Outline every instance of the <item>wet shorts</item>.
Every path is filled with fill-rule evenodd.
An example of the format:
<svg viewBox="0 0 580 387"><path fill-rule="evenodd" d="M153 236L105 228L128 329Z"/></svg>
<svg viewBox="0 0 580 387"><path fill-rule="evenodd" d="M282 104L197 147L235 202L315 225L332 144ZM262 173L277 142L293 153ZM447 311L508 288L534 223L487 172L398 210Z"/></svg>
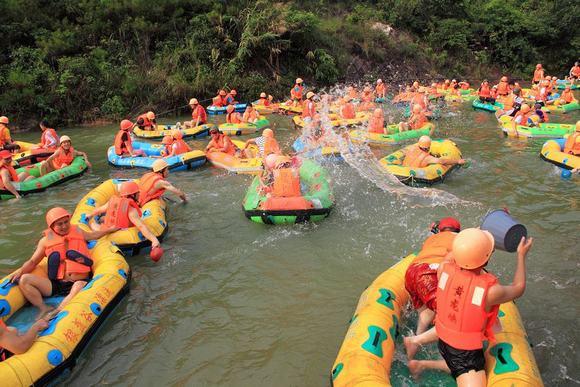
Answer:
<svg viewBox="0 0 580 387"><path fill-rule="evenodd" d="M417 309L424 305L435 312L437 308L436 299L437 281L437 269L436 265L431 265L424 263L419 263L417 264L413 264L407 269L405 277L405 286L411 297L412 303L414 308Z"/></svg>
<svg viewBox="0 0 580 387"><path fill-rule="evenodd" d="M454 348L440 339L438 340L438 348L448 367L450 368L451 374L455 379L462 374L472 371L481 371L485 369L485 361L483 349L471 350L462 350Z"/></svg>
<svg viewBox="0 0 580 387"><path fill-rule="evenodd" d="M52 287L52 291L51 296L66 296L69 294L74 282L55 280L51 280Z"/></svg>

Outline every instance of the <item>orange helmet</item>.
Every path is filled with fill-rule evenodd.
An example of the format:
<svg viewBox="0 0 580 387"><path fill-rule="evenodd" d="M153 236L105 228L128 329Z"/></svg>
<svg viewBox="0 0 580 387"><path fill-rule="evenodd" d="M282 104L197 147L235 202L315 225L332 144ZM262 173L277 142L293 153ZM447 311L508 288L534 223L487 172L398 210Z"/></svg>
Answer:
<svg viewBox="0 0 580 387"><path fill-rule="evenodd" d="M531 109L529 105L524 103L524 104L521 105L521 111L524 113L526 113L530 111Z"/></svg>
<svg viewBox="0 0 580 387"><path fill-rule="evenodd" d="M120 129L125 131L129 130L133 127L133 123L129 120L125 119L126 120L122 120L120 124Z"/></svg>
<svg viewBox="0 0 580 387"><path fill-rule="evenodd" d="M482 267L489 259L494 249L494 240L492 234L487 231L475 228L468 228L458 233L454 240L452 247L452 251L455 262L460 267L466 269L476 269Z"/></svg>
<svg viewBox="0 0 580 387"><path fill-rule="evenodd" d="M226 94L227 94L225 90L223 90L223 89L219 91L219 95L222 96L226 96Z"/></svg>
<svg viewBox="0 0 580 387"><path fill-rule="evenodd" d="M198 104L198 100L195 98L191 98L189 102L189 105L196 105Z"/></svg>
<svg viewBox="0 0 580 387"><path fill-rule="evenodd" d="M139 188L138 184L133 181L126 181L121 184L119 191L120 196L124 197L135 194L139 192Z"/></svg>
<svg viewBox="0 0 580 387"><path fill-rule="evenodd" d="M3 149L4 150L0 150L0 160L12 160L12 154L10 151Z"/></svg>
<svg viewBox="0 0 580 387"><path fill-rule="evenodd" d="M173 143L173 137L169 135L165 135L162 140L162 144L167 145L169 145Z"/></svg>
<svg viewBox="0 0 580 387"><path fill-rule="evenodd" d="M575 126L575 130L576 132L580 132L580 120L576 122Z"/></svg>
<svg viewBox="0 0 580 387"><path fill-rule="evenodd" d="M419 147L426 148L430 148L431 144L431 138L428 136L424 135L419 138L418 143Z"/></svg>
<svg viewBox="0 0 580 387"><path fill-rule="evenodd" d="M154 112L152 111L150 111L146 113L146 117L150 120L154 120L156 117Z"/></svg>
<svg viewBox="0 0 580 387"><path fill-rule="evenodd" d="M152 163L152 171L155 172L159 172L167 168L168 167L168 163L164 160L163 159L159 159Z"/></svg>
<svg viewBox="0 0 580 387"><path fill-rule="evenodd" d="M174 129L172 132L172 137L177 140L181 140L183 137L183 135L181 131L177 129Z"/></svg>
<svg viewBox="0 0 580 387"><path fill-rule="evenodd" d="M5 124L5 125L9 124L9 120L8 117L4 116L0 116L0 122L1 124Z"/></svg>
<svg viewBox="0 0 580 387"><path fill-rule="evenodd" d="M274 133L273 133L272 129L266 128L268 129L264 129L262 133L262 136L268 138L272 138L274 137Z"/></svg>
<svg viewBox="0 0 580 387"><path fill-rule="evenodd" d="M48 227L52 227L52 224L58 220L59 220L66 217L70 217L71 215L66 209L59 207L55 207L51 209L46 213L46 222L48 226Z"/></svg>
<svg viewBox="0 0 580 387"><path fill-rule="evenodd" d="M226 108L226 111L229 113L233 112L235 108L234 106L230 104L230 106L229 104Z"/></svg>

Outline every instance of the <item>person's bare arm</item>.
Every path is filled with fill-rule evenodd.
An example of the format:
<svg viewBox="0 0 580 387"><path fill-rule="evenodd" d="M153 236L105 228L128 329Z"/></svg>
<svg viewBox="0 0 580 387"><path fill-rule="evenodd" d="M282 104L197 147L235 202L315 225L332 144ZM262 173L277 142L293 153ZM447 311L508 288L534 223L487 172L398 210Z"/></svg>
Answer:
<svg viewBox="0 0 580 387"><path fill-rule="evenodd" d="M110 228L98 230L99 231L89 231L81 230L82 233L86 241L93 240L97 240L106 235L115 232L119 230L119 228L115 227L110 227Z"/></svg>
<svg viewBox="0 0 580 387"><path fill-rule="evenodd" d="M494 305L498 305L518 298L524 293L526 285L526 273L525 260L533 242L533 238L527 238L522 237L517 250L517 265L512 284L508 285L502 285L496 284L489 289L486 300L486 304L489 308Z"/></svg>
<svg viewBox="0 0 580 387"><path fill-rule="evenodd" d="M156 189L164 189L177 195L183 202L187 202L187 198L184 192L174 186L169 182L166 180L161 180L156 183Z"/></svg>
<svg viewBox="0 0 580 387"><path fill-rule="evenodd" d="M94 209L92 212L88 217L93 217L106 212L108 207L108 202Z"/></svg>
<svg viewBox="0 0 580 387"><path fill-rule="evenodd" d="M129 213L129 218L134 225L136 226L146 239L148 239L152 244L152 248L160 246L160 243L156 236L154 235L142 221L136 209L132 208Z"/></svg>
<svg viewBox="0 0 580 387"><path fill-rule="evenodd" d="M0 347L4 348L10 352L17 355L20 354L25 353L32 345L37 336L38 332L48 327L48 323L46 321L41 319L34 323L27 332L20 336L15 329L4 329L0 334Z"/></svg>
<svg viewBox="0 0 580 387"><path fill-rule="evenodd" d="M75 158L76 156L80 156L84 157L85 162L88 167L91 168L92 166L88 159L88 157L86 153L81 151L75 150Z"/></svg>
<svg viewBox="0 0 580 387"><path fill-rule="evenodd" d="M24 263L21 268L16 271L12 276L10 280L14 283L18 281L20 277L24 274L32 272L44 257L45 253L45 244L46 238L44 237L39 241L36 249L29 260Z"/></svg>
<svg viewBox="0 0 580 387"><path fill-rule="evenodd" d="M16 199L20 199L22 197L21 196L16 189L12 183L10 176L10 175L7 170L2 170L0 174L0 179L7 190L14 195Z"/></svg>

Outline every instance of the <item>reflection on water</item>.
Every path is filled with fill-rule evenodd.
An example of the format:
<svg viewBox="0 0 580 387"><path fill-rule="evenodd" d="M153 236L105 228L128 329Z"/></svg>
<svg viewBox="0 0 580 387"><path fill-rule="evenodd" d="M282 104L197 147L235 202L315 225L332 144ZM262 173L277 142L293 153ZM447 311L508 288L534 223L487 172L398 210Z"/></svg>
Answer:
<svg viewBox="0 0 580 387"><path fill-rule="evenodd" d="M232 175L208 166L198 170L171 174L169 179L188 193L190 204L169 203L169 234L164 243L168 252L157 265L144 256L130 258L134 273L131 291L98 332L65 382L70 385L176 385L307 386L327 385L329 372L360 294L375 277L407 253L416 250L427 235L429 223L443 216L457 216L465 227L475 226L490 208L508 207L536 239L528 264L528 289L518 304L546 385L568 385L580 380L578 366L577 291L580 282L578 257L579 179L562 181L552 166L537 157L543 141L510 141L502 136L492 115L463 108L445 114L438 123L435 137L452 138L473 165L457 170L437 189L417 190L403 186L380 170L375 159L395 151L395 147L376 150L338 142L346 163L328 165L334 184L336 207L330 217L318 224L271 227L247 221L240 204L252 177ZM115 132L114 126L61 131L72 136L76 148L88 152L95 168L82 178L20 201L0 202L0 271L8 274L28 258L44 226L44 211L57 204L71 209L87 191L108 177L139 176L139 171L111 170L104 156ZM497 251L489 267L505 282L511 281L516 256ZM288 117L270 117L283 146L288 150L297 135ZM399 350L393 378L401 384L410 383L403 371L404 354ZM24 140L37 140L38 133L19 136ZM400 118L390 106L388 112L394 121ZM578 115L563 116L567 123L578 119ZM190 142L201 148L207 140Z"/></svg>

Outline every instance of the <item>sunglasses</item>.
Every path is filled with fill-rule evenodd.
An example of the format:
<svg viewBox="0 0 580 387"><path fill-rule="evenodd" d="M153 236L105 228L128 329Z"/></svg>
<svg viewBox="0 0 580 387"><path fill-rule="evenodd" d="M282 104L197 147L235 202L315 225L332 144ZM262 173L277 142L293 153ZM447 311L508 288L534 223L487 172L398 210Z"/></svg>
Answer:
<svg viewBox="0 0 580 387"><path fill-rule="evenodd" d="M430 148L428 146L427 148L423 147L419 147L420 149L427 152L427 150L428 152Z"/></svg>

